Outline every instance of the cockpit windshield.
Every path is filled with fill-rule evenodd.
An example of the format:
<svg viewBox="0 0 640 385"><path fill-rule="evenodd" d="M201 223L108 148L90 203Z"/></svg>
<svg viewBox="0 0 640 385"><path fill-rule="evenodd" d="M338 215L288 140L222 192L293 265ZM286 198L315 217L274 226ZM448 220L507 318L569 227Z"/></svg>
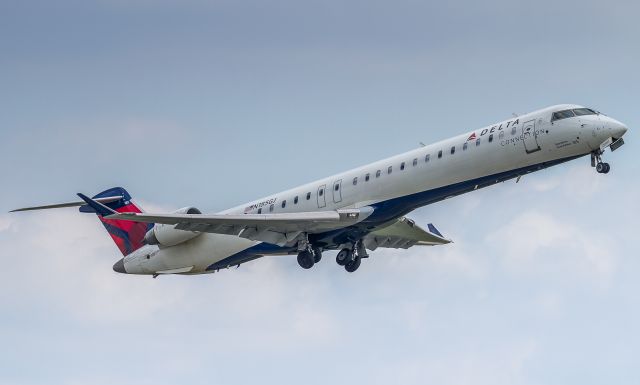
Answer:
<svg viewBox="0 0 640 385"><path fill-rule="evenodd" d="M574 112L576 116L591 115L595 115L598 113L593 110L588 108L581 108L577 109L574 109L573 112Z"/></svg>
<svg viewBox="0 0 640 385"><path fill-rule="evenodd" d="M578 108L576 109L570 109L554 112L552 116L552 122L558 120L564 119L576 116L593 115L597 115L598 113L592 109L586 108Z"/></svg>

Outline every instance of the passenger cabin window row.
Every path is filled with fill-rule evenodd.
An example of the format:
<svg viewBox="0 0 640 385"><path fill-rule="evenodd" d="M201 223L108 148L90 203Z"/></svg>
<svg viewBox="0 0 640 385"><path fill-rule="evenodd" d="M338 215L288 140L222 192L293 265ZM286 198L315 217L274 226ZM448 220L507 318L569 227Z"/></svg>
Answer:
<svg viewBox="0 0 640 385"><path fill-rule="evenodd" d="M467 151L470 143L466 142L462 144L462 151ZM364 176L364 181L369 182L371 178L371 174L367 172ZM352 185L357 187L359 179L357 176L352 179ZM425 164L430 162L430 154L425 154L424 160ZM406 162L400 162L400 170L402 171L406 169ZM382 174L382 170L377 170L375 173L375 178L380 178ZM481 145L481 138L476 138L475 143L476 148ZM440 159L443 157L443 150L439 150L437 153L437 158ZM419 162L417 157L412 160L412 166L417 166ZM318 196L321 197L324 195L324 188L320 188L318 191ZM456 151L456 146L452 146L450 149L450 154L454 155ZM340 191L340 184L337 182L334 186L334 191ZM299 203L299 197L295 196L293 199L293 204L296 205ZM393 166L388 166L387 170L387 174L392 174L393 170ZM311 192L307 192L305 197L308 202L311 198ZM281 203L281 207L286 209L287 200L283 200ZM490 134L488 138L488 142L493 142L494 135ZM274 212L274 206L272 203L269 207L269 212ZM500 132L499 137L502 140L504 136L504 132ZM257 214L262 214L262 207L257 210ZM516 134L516 129L515 126L512 130L512 135ZM579 109L582 110L587 110L595 114L592 110L586 109ZM574 110L566 110L569 111L576 111Z"/></svg>
<svg viewBox="0 0 640 385"><path fill-rule="evenodd" d="M559 120L573 117L577 116L592 115L597 115L598 113L592 109L586 108L579 108L575 109L570 109L559 111L553 113L551 121L555 121Z"/></svg>

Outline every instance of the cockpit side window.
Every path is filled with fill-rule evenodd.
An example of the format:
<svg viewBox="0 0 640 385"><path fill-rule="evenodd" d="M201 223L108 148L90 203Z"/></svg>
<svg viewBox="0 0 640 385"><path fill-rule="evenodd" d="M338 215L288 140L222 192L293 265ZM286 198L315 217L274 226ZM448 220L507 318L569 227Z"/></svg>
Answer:
<svg viewBox="0 0 640 385"><path fill-rule="evenodd" d="M568 109L570 110L565 110L554 112L552 116L552 122L554 121L563 119L573 117L575 116L573 110Z"/></svg>
<svg viewBox="0 0 640 385"><path fill-rule="evenodd" d="M574 112L576 116L590 115L594 115L598 114L593 110L588 108L581 108L577 109L574 109L573 112Z"/></svg>

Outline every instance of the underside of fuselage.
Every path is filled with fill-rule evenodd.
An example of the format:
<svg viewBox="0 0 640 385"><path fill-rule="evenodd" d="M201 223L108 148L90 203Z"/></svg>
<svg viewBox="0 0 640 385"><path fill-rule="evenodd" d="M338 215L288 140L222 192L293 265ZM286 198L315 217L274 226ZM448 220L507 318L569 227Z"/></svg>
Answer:
<svg viewBox="0 0 640 385"><path fill-rule="evenodd" d="M356 225L345 228L317 234L309 234L309 241L325 250L336 250L347 244L352 244L369 233L386 225L395 219L405 215L420 207L439 202L449 198L487 187L537 171L588 155L588 153L568 157L511 170L437 188L372 204L374 211L372 215ZM207 271L217 270L234 266L269 255L298 254L297 247L284 247L267 243L260 243L208 266Z"/></svg>

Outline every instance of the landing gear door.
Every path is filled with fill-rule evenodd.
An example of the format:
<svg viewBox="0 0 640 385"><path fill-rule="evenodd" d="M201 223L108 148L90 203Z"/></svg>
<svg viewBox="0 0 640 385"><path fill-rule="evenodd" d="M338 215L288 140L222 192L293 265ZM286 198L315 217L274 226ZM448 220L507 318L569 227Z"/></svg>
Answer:
<svg viewBox="0 0 640 385"><path fill-rule="evenodd" d="M317 200L318 208L322 208L326 206L326 185L322 185L318 188L317 195Z"/></svg>
<svg viewBox="0 0 640 385"><path fill-rule="evenodd" d="M526 153L529 154L539 151L541 148L538 143L538 141L535 124L536 124L535 120L529 120L531 121L524 122L522 126L522 133L523 141Z"/></svg>

